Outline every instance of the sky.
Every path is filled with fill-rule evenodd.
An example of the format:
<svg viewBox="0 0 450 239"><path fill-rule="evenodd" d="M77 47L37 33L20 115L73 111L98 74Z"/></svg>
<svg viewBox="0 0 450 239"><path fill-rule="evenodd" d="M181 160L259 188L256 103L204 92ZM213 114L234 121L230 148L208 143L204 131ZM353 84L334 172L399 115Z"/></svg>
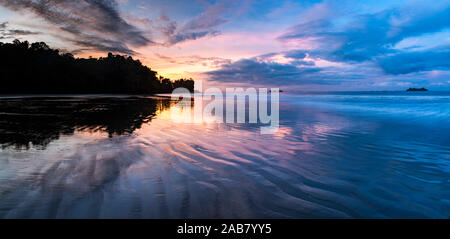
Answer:
<svg viewBox="0 0 450 239"><path fill-rule="evenodd" d="M160 74L173 79L189 77L202 80L205 86L234 87L278 87L285 91L348 90L403 90L410 87L424 87L434 90L450 90L450 0L429 1L409 0L341 0L337 1L251 0L233 1L229 0L93 0L0 0L0 42L9 42L13 40L44 41L52 47L71 52L78 57L96 57L105 56L107 52L130 55Z"/></svg>

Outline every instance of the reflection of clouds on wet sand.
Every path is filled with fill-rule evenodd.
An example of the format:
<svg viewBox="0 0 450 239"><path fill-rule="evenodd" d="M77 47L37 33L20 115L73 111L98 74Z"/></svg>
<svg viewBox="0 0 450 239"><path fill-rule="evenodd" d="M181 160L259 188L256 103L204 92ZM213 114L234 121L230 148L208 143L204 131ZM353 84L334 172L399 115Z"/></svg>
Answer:
<svg viewBox="0 0 450 239"><path fill-rule="evenodd" d="M259 126L246 124L186 123L176 123L170 120L171 108L158 103L151 121L142 124L130 134L110 136L108 132L89 128L62 135L42 149L32 147L27 150L18 150L13 147L0 149L0 217L15 218L184 218L321 217L444 217L449 213L441 209L446 203L434 199L446 197L445 192L450 191L447 178L449 148L437 140L420 141L420 137L404 137L400 130L399 123L378 118L355 118L345 114L305 106L283 103L281 107L283 120L278 131L272 135L261 135ZM416 125L416 132L404 131L410 133L420 134L424 129Z"/></svg>
<svg viewBox="0 0 450 239"><path fill-rule="evenodd" d="M269 209L278 204L283 207L292 206L303 208L309 204L293 197L272 192L271 188L277 188L262 174L250 169L254 167L262 167L261 172L270 175L271 165L278 165L281 161L293 159L296 151L306 144L282 139L290 134L289 127L282 127L277 135L260 135L258 129L248 130L223 124L202 123L198 124L181 124L167 121L162 111L150 124L145 125L132 136L109 138L105 134L82 131L49 144L45 151L25 151L2 154L6 159L15 154L15 163L27 165L27 170L15 173L17 182L23 182L3 192L4 202L11 198L10 210L2 212L3 217L182 217L186 216L199 217L253 217L283 215ZM264 200L257 202L257 198L265 198L269 195L277 197L278 201ZM13 202L20 190L23 202ZM38 159L31 163L23 160L32 156ZM11 168L20 168L19 164Z"/></svg>

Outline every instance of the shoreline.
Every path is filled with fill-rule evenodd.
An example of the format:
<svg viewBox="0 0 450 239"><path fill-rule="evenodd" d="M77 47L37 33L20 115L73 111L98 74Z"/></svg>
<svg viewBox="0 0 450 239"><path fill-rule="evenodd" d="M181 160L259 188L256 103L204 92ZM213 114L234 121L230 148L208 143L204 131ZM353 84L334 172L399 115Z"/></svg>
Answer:
<svg viewBox="0 0 450 239"><path fill-rule="evenodd" d="M149 98L166 97L160 94L0 94L0 99L22 98L93 98L97 97L110 98L129 98L133 97L138 98Z"/></svg>

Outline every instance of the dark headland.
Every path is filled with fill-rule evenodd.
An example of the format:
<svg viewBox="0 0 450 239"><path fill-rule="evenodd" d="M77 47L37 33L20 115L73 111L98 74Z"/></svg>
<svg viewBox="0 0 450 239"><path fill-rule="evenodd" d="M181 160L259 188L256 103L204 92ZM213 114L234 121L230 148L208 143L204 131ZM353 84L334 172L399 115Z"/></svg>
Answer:
<svg viewBox="0 0 450 239"><path fill-rule="evenodd" d="M407 89L407 91L429 91L427 89L423 88L411 88Z"/></svg>
<svg viewBox="0 0 450 239"><path fill-rule="evenodd" d="M109 52L107 57L93 58L76 58L70 53L62 53L58 50L50 48L45 42L30 43L26 41L15 40L11 43L0 43L0 94L142 94L171 93L175 88L183 87L193 91L194 83L193 79L179 79L174 81L160 76L145 65L129 56L115 55Z"/></svg>

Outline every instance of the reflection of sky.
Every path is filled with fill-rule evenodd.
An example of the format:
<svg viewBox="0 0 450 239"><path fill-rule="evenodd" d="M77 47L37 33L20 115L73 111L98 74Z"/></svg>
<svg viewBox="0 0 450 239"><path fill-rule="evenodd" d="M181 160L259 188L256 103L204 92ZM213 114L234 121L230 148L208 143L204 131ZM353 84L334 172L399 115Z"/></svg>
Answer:
<svg viewBox="0 0 450 239"><path fill-rule="evenodd" d="M441 199L449 196L449 130L446 124L432 123L442 120L442 114L425 114L412 120L407 116L400 120L402 113L381 113L359 108L338 107L351 104L352 98L365 98L363 107L382 101L385 109L407 102L425 110L437 100L442 106L449 103L445 96L425 96L384 97L352 94L348 96L331 95L305 100L282 97L280 108L280 129L274 135L261 135L258 127L246 124L178 123L171 122L172 108L158 111L153 120L131 134L109 138L107 134L89 131L78 131L73 135L65 135L53 141L44 149L16 150L10 148L0 149L0 217L131 217L142 218L181 217L197 218L274 217L343 217L384 218L449 217L449 202ZM328 105L324 104L323 97L327 98ZM311 104L314 100L320 104Z"/></svg>
<svg viewBox="0 0 450 239"><path fill-rule="evenodd" d="M206 79L213 85L249 84L253 86L273 85L292 90L343 90L368 89L373 90L402 89L409 87L427 87L431 89L449 89L448 73L449 29L449 1L430 2L426 1L356 1L352 0L300 1L289 0L281 1L258 0L234 1L159 1L119 0L116 6L109 1L102 1L96 6L86 6L81 3L60 4L48 3L48 7L41 12L5 1L0 1L0 23L8 22L6 29L0 29L4 42L16 38L33 41L46 41L52 46L76 52L79 56L103 56L107 50L134 54L145 63L162 74L173 77L192 77ZM50 16L55 17L59 12L87 22L81 24L72 22L70 17L62 17L52 22ZM9 34L13 30L27 30L27 34L23 33ZM67 30L81 32L76 34Z"/></svg>

